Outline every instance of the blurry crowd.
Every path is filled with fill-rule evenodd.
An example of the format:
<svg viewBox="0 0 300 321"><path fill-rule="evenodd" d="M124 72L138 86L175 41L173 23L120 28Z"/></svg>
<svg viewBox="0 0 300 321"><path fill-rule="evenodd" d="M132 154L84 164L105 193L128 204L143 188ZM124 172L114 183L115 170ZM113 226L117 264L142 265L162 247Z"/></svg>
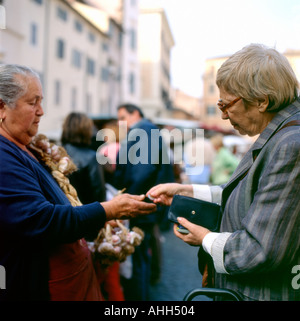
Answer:
<svg viewBox="0 0 300 321"><path fill-rule="evenodd" d="M220 133L211 133L213 134L206 135L201 142L194 139L187 141L185 145L183 158L184 160L182 168L182 180L187 183L198 184L221 185L227 183L240 161L241 155L238 153L235 145L230 146L226 146L224 142L224 135ZM201 152L203 157L200 164L195 163L195 155L199 155Z"/></svg>
<svg viewBox="0 0 300 321"><path fill-rule="evenodd" d="M204 138L202 149L203 159L201 166L193 164L197 147L197 140L192 139L186 142L181 164L176 163L172 151L174 145L167 146L161 136L157 155L151 154L150 139L148 148L149 152L148 164L133 164L129 162L123 164L119 160L123 153L127 153L134 142L127 139L130 131L135 128L142 128L149 136L152 129L157 129L156 125L145 118L140 108L131 104L125 104L118 107L118 118L102 122L100 126L83 113L71 113L65 118L60 142L79 169L69 176L70 183L74 186L82 203L87 204L97 201L103 202L112 198L117 194L123 192L137 195L144 194L153 186L162 183L171 182L199 184L223 184L227 182L239 163L239 159L234 152L224 145L223 135L218 133ZM162 262L161 243L161 232L171 227L167 217L168 208L158 207L157 212L146 216L121 222L130 229L135 226L142 229L145 234L143 241L124 262L115 262L109 266L102 266L96 263L95 267L104 300L113 301L148 300L149 290L150 285L159 282ZM161 159L166 146L171 161L167 164L162 164ZM119 128L120 121L127 124L127 128ZM102 141L97 138L98 130L102 131ZM158 159L155 165L153 159ZM111 225L115 222L107 222Z"/></svg>

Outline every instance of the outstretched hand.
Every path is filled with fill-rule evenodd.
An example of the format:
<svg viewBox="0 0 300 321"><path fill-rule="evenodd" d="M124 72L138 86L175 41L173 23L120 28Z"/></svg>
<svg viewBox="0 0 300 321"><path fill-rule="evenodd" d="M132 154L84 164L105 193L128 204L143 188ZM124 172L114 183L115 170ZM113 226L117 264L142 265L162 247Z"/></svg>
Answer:
<svg viewBox="0 0 300 321"><path fill-rule="evenodd" d="M143 202L145 195L133 195L125 193L119 195L115 197L109 201L103 202L101 203L106 213L107 221L114 219L129 219L134 218L141 215L146 215L151 213L157 210L156 204Z"/></svg>
<svg viewBox="0 0 300 321"><path fill-rule="evenodd" d="M192 196L193 191L191 185L186 185L175 183L167 183L165 184L160 184L153 187L146 193L146 195L150 195L153 199L154 203L161 204L161 205L170 206L172 202L173 198L174 195L177 194L189 196Z"/></svg>

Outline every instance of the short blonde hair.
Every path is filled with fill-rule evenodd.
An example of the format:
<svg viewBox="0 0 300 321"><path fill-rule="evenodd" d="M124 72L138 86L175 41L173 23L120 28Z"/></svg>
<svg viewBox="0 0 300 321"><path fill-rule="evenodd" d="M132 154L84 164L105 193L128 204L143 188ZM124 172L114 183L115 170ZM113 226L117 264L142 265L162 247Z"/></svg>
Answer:
<svg viewBox="0 0 300 321"><path fill-rule="evenodd" d="M234 54L222 64L217 73L216 83L219 88L223 88L225 91L238 97L242 97L245 103L252 103L264 100L267 95L269 102L268 111L279 111L296 100L299 95L299 83L293 70L286 57L274 49L260 44L250 44Z"/></svg>

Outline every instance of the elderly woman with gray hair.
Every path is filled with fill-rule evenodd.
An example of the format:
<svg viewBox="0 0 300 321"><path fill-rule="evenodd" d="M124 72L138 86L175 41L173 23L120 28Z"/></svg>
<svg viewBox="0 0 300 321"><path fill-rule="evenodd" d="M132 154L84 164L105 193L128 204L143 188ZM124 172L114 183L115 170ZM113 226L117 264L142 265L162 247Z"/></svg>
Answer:
<svg viewBox="0 0 300 321"><path fill-rule="evenodd" d="M299 198L300 174L300 114L299 83L287 59L274 49L258 44L251 44L231 56L218 70L216 82L220 92L220 98L217 104L222 113L222 119L228 119L234 128L242 135L259 136L242 160L227 184L222 186L186 185L172 184L158 185L148 191L157 203L170 205L175 194L181 194L221 204L222 220L219 232L212 232L205 228L191 223L183 218L177 220L188 230L190 234L180 234L174 226L174 234L185 242L192 245L200 246L199 255L199 264L204 271L203 263L206 256L211 260L214 270L215 287L236 290L244 300L300 300L299 282L296 275L300 273L300 205Z"/></svg>
<svg viewBox="0 0 300 321"><path fill-rule="evenodd" d="M84 239L87 235L96 237L106 221L114 219L128 219L141 215L146 215L156 210L156 205L143 202L145 195L136 195L122 194L109 201L93 203L75 206L72 201L76 197L68 194L60 188L56 179L61 169L54 166L59 153L56 149L51 149L47 143L41 141L39 146L33 144L36 133L37 134L40 120L44 113L42 107L43 93L39 77L31 68L15 65L0 65L0 244L0 265L6 269L6 287L0 290L0 300L102 300L101 294L88 247ZM67 166L72 163L70 159L63 159L62 165ZM46 154L44 158L40 158L42 154Z"/></svg>

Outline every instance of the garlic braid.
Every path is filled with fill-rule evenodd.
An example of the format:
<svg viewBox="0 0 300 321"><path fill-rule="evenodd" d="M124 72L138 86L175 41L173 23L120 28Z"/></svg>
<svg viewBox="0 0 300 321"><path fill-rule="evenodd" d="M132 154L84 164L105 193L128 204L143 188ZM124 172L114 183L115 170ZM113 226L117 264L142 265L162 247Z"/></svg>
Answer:
<svg viewBox="0 0 300 321"><path fill-rule="evenodd" d="M32 142L29 144L28 148L32 151L39 161L47 166L50 170L52 175L59 185L62 190L65 194L69 200L72 206L78 206L82 205L78 197L76 189L71 185L69 179L66 177L77 169L75 165L63 147L50 143L48 139L45 135L39 134L33 138Z"/></svg>

